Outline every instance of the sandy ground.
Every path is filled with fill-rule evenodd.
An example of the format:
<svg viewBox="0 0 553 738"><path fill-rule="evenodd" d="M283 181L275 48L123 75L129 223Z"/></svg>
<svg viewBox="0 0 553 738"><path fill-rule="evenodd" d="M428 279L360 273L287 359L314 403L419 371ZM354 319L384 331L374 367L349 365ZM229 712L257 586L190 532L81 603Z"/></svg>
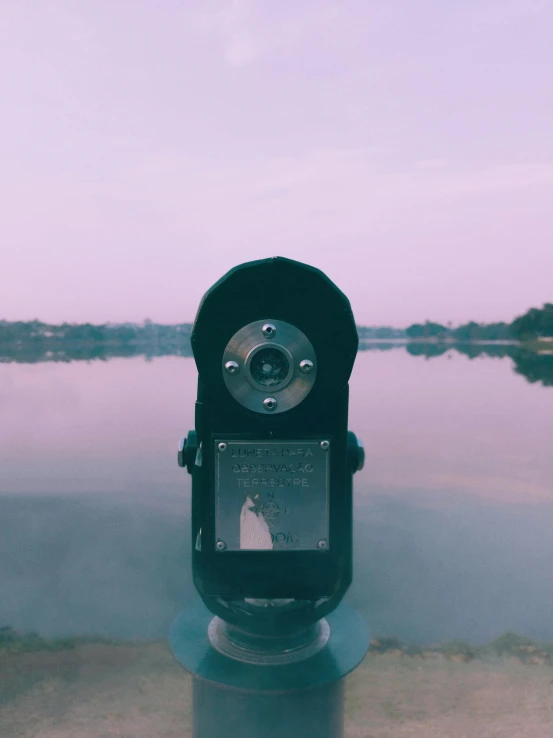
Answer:
<svg viewBox="0 0 553 738"><path fill-rule="evenodd" d="M0 737L5 738L185 738L191 735L190 679L175 662L165 644L113 646L96 644L84 646L68 651L15 654L0 653ZM355 673L348 678L346 690L346 737L364 738L553 738L553 666L524 664L515 659L485 661L455 662L438 655L427 658L390 653L381 655L371 653Z"/></svg>

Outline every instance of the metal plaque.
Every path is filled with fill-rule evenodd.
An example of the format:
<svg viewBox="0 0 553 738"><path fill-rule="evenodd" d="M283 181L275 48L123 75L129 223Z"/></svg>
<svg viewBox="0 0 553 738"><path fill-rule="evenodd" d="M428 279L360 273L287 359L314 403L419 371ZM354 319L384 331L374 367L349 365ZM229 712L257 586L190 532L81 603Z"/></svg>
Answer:
<svg viewBox="0 0 553 738"><path fill-rule="evenodd" d="M221 551L254 550L325 550L329 548L328 529L330 443L326 440L268 441L229 441L219 438L215 443L216 550Z"/></svg>

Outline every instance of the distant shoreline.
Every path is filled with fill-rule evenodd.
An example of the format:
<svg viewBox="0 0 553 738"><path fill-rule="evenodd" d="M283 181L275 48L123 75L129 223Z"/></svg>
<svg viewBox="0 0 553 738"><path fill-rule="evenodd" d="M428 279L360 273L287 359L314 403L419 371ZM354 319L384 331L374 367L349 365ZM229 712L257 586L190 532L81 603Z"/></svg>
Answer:
<svg viewBox="0 0 553 738"><path fill-rule="evenodd" d="M107 338L95 340L90 338L37 337L12 341L0 341L0 363L12 363L64 362L83 360L107 360L113 358L130 358L142 356L147 359L172 356L183 357L192 357L193 353L189 334L183 331L178 335L168 335L152 337ZM401 346L414 355L440 355L451 349L472 354L481 352L496 356L520 352L531 354L545 354L553 352L553 340L542 339L529 341L502 340L461 340L449 336L420 338L398 337L388 338L360 337L358 350L388 350Z"/></svg>
<svg viewBox="0 0 553 738"><path fill-rule="evenodd" d="M464 346L510 346L533 351L549 350L553 351L553 338L544 338L528 341L520 341L511 339L493 340L458 340L454 338L440 338L436 337L420 338L406 338L374 339L376 338L360 339L360 344L374 344L423 345L446 346L454 347L459 345Z"/></svg>
<svg viewBox="0 0 553 738"><path fill-rule="evenodd" d="M0 364L27 364L50 363L66 364L74 362L105 362L116 359L141 358L146 361L166 357L189 358L193 356L190 336L184 329L176 339L174 335L167 335L151 338L133 336L122 339L111 338L102 340L43 337L25 341L0 342ZM553 340L544 340L519 341L503 339L497 340L462 340L449 336L435 336L424 338L396 337L392 338L361 337L359 344L359 353L404 351L413 357L421 357L428 360L440 357L451 358L454 352L471 360L479 358L511 359L513 371L532 383L553 386Z"/></svg>
<svg viewBox="0 0 553 738"><path fill-rule="evenodd" d="M0 349L7 349L21 351L27 348L42 348L46 350L59 351L69 348L89 348L102 347L106 348L137 347L141 348L150 347L173 348L177 349L190 346L190 336L185 334L178 337L155 338L105 339L100 340L84 339L38 337L8 341L0 341ZM427 344L443 346L472 345L511 346L529 348L535 347L544 348L549 347L553 348L553 339L542 338L530 341L520 341L512 339L486 340L479 339L471 340L463 340L450 337L428 337L414 338L404 337L382 338L366 338L360 335L359 340L360 345L371 344L381 344L404 345L408 344L423 345Z"/></svg>
<svg viewBox="0 0 553 738"><path fill-rule="evenodd" d="M445 345L450 345L454 346L459 344L472 345L505 345L522 346L526 343L515 340L459 340L452 338L446 338L444 339L435 337L421 338L413 338L405 337L403 338L360 338L360 343L367 343L376 344L380 343L401 344L422 344ZM549 343L546 340L542 343ZM541 344L541 341L536 342Z"/></svg>

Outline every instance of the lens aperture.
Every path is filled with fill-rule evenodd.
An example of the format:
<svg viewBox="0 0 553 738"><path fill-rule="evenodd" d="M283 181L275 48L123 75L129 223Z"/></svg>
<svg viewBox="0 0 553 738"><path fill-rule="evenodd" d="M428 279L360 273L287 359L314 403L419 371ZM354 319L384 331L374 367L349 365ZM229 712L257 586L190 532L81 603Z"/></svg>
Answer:
<svg viewBox="0 0 553 738"><path fill-rule="evenodd" d="M286 356L281 350L271 347L267 347L258 351L252 359L250 365L250 371L252 376L256 383L265 388L273 387L277 387L286 381L289 371L289 362Z"/></svg>

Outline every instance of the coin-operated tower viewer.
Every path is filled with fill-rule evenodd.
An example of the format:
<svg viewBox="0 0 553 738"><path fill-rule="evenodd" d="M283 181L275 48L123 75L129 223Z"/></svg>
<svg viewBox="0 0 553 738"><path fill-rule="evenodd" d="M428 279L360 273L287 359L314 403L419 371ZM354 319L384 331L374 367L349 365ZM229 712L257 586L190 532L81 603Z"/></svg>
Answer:
<svg viewBox="0 0 553 738"><path fill-rule="evenodd" d="M348 429L348 382L357 351L358 335L348 299L319 269L278 257L250 262L233 268L204 295L190 337L199 375L194 430L179 444L179 462L192 476L192 566L194 583L202 600L186 608L172 625L171 646L176 659L193 674L193 721L195 738L243 738L315 735L319 738L338 738L343 732L343 677L357 666L368 648L368 632L362 619L341 601L352 580L352 475L363 466L363 447Z"/></svg>

